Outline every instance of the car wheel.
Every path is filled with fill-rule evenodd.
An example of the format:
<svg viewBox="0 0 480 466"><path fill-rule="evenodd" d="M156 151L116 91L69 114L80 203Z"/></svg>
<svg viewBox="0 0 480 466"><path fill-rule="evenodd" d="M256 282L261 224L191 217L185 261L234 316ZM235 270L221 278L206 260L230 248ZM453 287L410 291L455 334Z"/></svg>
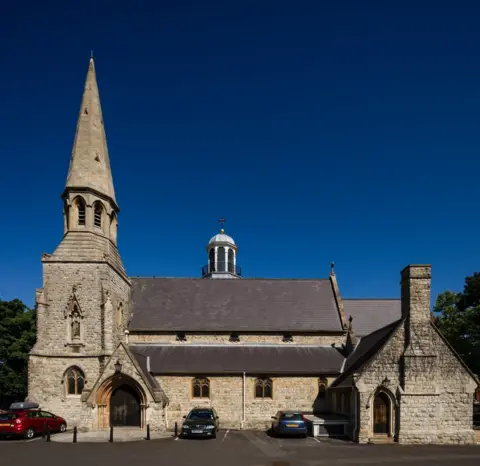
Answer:
<svg viewBox="0 0 480 466"><path fill-rule="evenodd" d="M26 439L32 439L34 437L35 433L33 428L28 428L24 434Z"/></svg>
<svg viewBox="0 0 480 466"><path fill-rule="evenodd" d="M63 433L64 432L67 430L67 427L65 423L62 423L59 428L59 431Z"/></svg>

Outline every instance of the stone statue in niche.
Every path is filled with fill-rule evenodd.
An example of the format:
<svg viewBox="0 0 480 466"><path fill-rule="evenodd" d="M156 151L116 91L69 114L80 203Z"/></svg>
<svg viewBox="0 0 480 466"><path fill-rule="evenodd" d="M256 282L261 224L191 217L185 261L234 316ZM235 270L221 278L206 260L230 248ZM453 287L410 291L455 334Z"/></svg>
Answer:
<svg viewBox="0 0 480 466"><path fill-rule="evenodd" d="M72 314L72 323L71 321L72 338L74 340L79 340L80 338L80 316L76 308Z"/></svg>

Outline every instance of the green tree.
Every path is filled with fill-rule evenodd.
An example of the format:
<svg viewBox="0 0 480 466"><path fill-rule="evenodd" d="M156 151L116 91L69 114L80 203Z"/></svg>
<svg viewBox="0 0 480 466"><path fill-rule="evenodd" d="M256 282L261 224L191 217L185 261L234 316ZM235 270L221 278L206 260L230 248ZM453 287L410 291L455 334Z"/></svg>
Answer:
<svg viewBox="0 0 480 466"><path fill-rule="evenodd" d="M447 291L438 295L436 301L434 308L434 312L436 315L436 323L446 338L474 373L480 374L480 272L465 278L464 292L458 293Z"/></svg>
<svg viewBox="0 0 480 466"><path fill-rule="evenodd" d="M28 355L31 348L35 342L36 336L35 311L28 308L24 303L17 299L10 301L6 301L0 300L0 401L13 398L18 399L23 399L27 393L28 369Z"/></svg>

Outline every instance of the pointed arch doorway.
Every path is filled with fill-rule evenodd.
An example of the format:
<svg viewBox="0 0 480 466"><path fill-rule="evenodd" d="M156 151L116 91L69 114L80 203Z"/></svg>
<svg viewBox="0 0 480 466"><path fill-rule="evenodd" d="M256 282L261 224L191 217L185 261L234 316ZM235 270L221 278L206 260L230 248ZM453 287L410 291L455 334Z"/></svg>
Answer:
<svg viewBox="0 0 480 466"><path fill-rule="evenodd" d="M96 399L98 410L98 429L107 429L111 426L122 427L145 427L145 415L147 404L146 394L140 385L132 378L124 374L119 374L111 377L103 382L99 388L96 395Z"/></svg>
<svg viewBox="0 0 480 466"><path fill-rule="evenodd" d="M110 425L115 426L141 427L141 405L139 397L135 390L129 384L123 384L116 388L113 392L110 399Z"/></svg>
<svg viewBox="0 0 480 466"><path fill-rule="evenodd" d="M391 435L391 404L390 399L387 394L383 392L380 392L375 395L373 406L373 431L374 435Z"/></svg>

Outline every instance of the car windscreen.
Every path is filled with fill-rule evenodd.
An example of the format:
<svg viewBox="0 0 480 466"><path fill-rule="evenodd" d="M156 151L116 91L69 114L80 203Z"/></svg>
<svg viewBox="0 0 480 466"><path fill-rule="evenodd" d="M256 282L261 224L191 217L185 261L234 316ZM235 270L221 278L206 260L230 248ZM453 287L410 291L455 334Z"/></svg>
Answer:
<svg viewBox="0 0 480 466"><path fill-rule="evenodd" d="M303 420L303 418L301 414L299 413L284 413L282 417L283 420L290 421L299 421Z"/></svg>
<svg viewBox="0 0 480 466"><path fill-rule="evenodd" d="M13 413L3 413L5 414L0 414L0 422L3 421L8 421L13 420L17 418L17 414Z"/></svg>
<svg viewBox="0 0 480 466"><path fill-rule="evenodd" d="M213 419L213 415L212 411L202 410L204 411L196 410L195 411L191 411L187 418L187 419L194 420L211 420Z"/></svg>

